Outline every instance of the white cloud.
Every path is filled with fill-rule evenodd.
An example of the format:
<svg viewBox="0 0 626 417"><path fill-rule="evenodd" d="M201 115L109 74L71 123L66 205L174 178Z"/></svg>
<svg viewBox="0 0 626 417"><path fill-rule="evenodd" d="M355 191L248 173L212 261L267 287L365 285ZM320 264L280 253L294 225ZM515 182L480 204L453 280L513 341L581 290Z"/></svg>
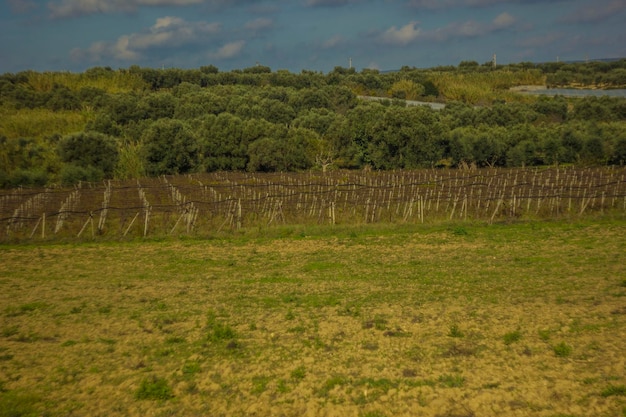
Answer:
<svg viewBox="0 0 626 417"><path fill-rule="evenodd" d="M506 12L504 12L496 17L493 21L493 28L497 29L510 27L511 26L516 22L515 18L513 16Z"/></svg>
<svg viewBox="0 0 626 417"><path fill-rule="evenodd" d="M143 53L152 49L178 47L190 44L199 43L210 39L212 35L218 34L221 30L221 25L217 23L199 22L190 22L178 17L167 16L157 19L154 25L144 32L120 36L115 42L94 42L87 50L74 49L71 54L75 59L87 58L93 61L97 61L107 58L129 61L136 60L141 57Z"/></svg>
<svg viewBox="0 0 626 417"><path fill-rule="evenodd" d="M239 55L243 49L245 45L245 40L239 40L237 41L231 42L224 45L220 48L214 53L209 54L210 58L215 59L231 59Z"/></svg>
<svg viewBox="0 0 626 417"><path fill-rule="evenodd" d="M421 29L417 27L418 22L413 21L398 29L395 25L385 31L381 36L381 38L385 43L405 45L415 40L419 37L421 33Z"/></svg>
<svg viewBox="0 0 626 417"><path fill-rule="evenodd" d="M323 43L322 46L323 48L328 49L333 48L339 45L345 41L345 39L340 35L334 35Z"/></svg>

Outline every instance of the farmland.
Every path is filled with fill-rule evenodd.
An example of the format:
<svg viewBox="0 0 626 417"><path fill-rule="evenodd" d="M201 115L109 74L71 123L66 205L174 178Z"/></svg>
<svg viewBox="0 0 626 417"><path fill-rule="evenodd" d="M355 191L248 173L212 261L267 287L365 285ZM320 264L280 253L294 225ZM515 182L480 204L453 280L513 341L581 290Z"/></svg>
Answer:
<svg viewBox="0 0 626 417"><path fill-rule="evenodd" d="M343 171L295 173L258 173L224 172L125 180L109 180L98 183L83 183L71 188L17 189L0 191L0 218L4 225L0 231L0 240L7 242L65 239L111 239L168 236L212 236L235 231L264 229L289 225L357 225L375 223L410 224L427 224L443 221L468 221L493 222L546 219L579 219L591 215L615 214L622 216L626 211L626 169L622 167L599 167L593 168L554 167L549 168L371 171Z"/></svg>
<svg viewBox="0 0 626 417"><path fill-rule="evenodd" d="M246 231L242 204L242 228L220 237L166 237L149 231L148 238L117 242L109 239L93 242L47 240L0 245L0 415L178 416L201 415L224 416L273 415L296 416L618 416L626 413L626 347L626 280L626 223L622 214L609 213L610 199L607 192L603 215L598 202L576 207L560 221L488 222L495 207L493 201L486 221L470 221L474 208L468 205L468 220L457 217L462 207L441 214L447 221L433 222L434 206L425 211L424 224L415 214L405 222L317 225L317 221L296 225L274 218L272 226ZM59 232L70 230L71 214ZM568 208L567 198L561 199L558 211ZM116 191L111 193L110 208L115 204ZM550 210L549 198L539 208Z"/></svg>

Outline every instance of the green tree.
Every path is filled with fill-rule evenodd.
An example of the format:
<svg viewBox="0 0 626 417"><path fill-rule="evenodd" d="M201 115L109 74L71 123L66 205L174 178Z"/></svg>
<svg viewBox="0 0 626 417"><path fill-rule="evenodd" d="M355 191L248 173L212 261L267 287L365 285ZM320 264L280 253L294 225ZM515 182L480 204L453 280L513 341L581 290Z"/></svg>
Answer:
<svg viewBox="0 0 626 417"><path fill-rule="evenodd" d="M200 157L197 137L185 122L179 120L167 119L160 119L151 124L142 136L142 154L147 175L180 174L192 172L198 167Z"/></svg>
<svg viewBox="0 0 626 417"><path fill-rule="evenodd" d="M116 140L109 136L96 132L83 132L66 136L61 139L57 145L57 150L61 160L65 163L70 164L88 170L94 169L102 172L103 178L112 178L119 155L118 145Z"/></svg>

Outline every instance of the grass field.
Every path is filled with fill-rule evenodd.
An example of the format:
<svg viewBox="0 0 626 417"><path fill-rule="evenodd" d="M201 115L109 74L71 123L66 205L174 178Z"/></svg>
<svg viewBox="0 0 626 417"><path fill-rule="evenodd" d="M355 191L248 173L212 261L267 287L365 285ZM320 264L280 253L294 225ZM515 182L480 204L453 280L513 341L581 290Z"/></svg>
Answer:
<svg viewBox="0 0 626 417"><path fill-rule="evenodd" d="M0 245L0 416L457 416L626 416L626 219L603 219L568 222L528 222L507 224L445 223L434 225L392 225L281 227L211 239L187 238L110 242Z"/></svg>

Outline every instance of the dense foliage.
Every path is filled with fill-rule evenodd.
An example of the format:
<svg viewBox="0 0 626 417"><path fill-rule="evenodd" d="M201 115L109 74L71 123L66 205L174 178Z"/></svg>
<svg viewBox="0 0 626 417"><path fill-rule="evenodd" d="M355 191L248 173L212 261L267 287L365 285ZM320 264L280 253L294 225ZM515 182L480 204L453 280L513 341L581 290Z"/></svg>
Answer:
<svg viewBox="0 0 626 417"><path fill-rule="evenodd" d="M92 68L81 74L26 72L0 75L0 187L40 185L137 176L226 170L281 171L336 168L394 169L399 168L477 166L521 166L572 163L579 164L623 164L626 160L626 99L609 97L576 99L536 97L509 92L509 88L520 85L619 87L626 86L626 60L612 62L521 64L494 67L489 63L463 62L457 67L441 67L429 69L403 68L399 71L384 73L369 69L358 71L339 67L327 74L305 71L299 74L259 66L222 73L212 65L193 70L133 68L126 69ZM440 112L427 107L406 107L406 100L439 101L447 104ZM382 101L363 100L362 96L384 97Z"/></svg>

